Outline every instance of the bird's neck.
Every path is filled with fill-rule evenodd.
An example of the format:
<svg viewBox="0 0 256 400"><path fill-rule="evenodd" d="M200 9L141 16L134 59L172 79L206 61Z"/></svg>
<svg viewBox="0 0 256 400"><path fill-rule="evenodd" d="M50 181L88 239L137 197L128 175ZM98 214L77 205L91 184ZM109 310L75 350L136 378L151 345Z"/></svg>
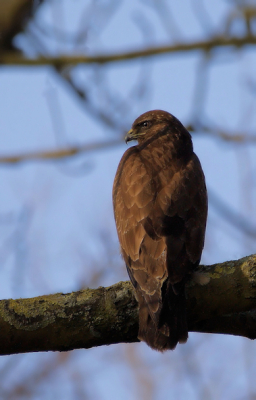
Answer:
<svg viewBox="0 0 256 400"><path fill-rule="evenodd" d="M190 159L193 153L193 146L190 134L184 128L184 132L179 130L170 132L160 132L149 138L143 141L138 143L138 150L143 154L143 158L148 160L151 164L155 164L157 165L159 161L164 162L171 163L186 164Z"/></svg>

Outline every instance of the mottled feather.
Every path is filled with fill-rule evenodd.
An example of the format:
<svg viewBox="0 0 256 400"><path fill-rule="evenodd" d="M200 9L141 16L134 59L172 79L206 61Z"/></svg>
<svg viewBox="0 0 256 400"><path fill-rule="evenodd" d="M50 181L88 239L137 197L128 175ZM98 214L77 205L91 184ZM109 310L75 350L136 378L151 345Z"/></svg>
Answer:
<svg viewBox="0 0 256 400"><path fill-rule="evenodd" d="M138 140L138 145L130 148L125 152L118 166L113 188L113 202L116 225L122 254L139 303L139 339L144 340L153 348L161 351L174 348L178 342L186 342L188 335L186 313L185 284L200 261L204 241L207 212L207 195L204 176L199 160L194 153L190 134L174 116L161 110L154 110L146 113L137 118L127 136L127 140Z"/></svg>

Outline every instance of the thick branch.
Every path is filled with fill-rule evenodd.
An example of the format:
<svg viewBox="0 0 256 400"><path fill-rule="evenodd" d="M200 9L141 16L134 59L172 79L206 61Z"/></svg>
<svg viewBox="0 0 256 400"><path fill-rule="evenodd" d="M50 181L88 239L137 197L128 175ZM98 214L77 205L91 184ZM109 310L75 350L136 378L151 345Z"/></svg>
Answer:
<svg viewBox="0 0 256 400"><path fill-rule="evenodd" d="M14 65L35 66L50 65L59 68L66 65L87 64L103 64L115 62L125 61L148 57L180 52L198 50L205 51L207 52L215 48L222 47L234 47L239 48L248 45L256 44L256 37L249 35L242 38L236 37L223 37L219 36L209 40L187 43L179 43L174 45L153 47L146 49L142 49L120 53L96 55L92 56L83 56L85 55L78 56L66 55L68 56L61 55L57 57L41 57L34 59L29 59L20 55L9 53L2 53L0 56L0 64Z"/></svg>
<svg viewBox="0 0 256 400"><path fill-rule="evenodd" d="M0 301L0 354L4 355L8 354L41 351L60 351L126 342L137 342L138 320L138 308L130 282L120 282L108 288L88 289L68 294L56 294L29 299L7 300ZM256 254L236 261L231 261L210 266L201 266L192 281L187 285L188 322L190 331L221 333L239 335L254 339L256 334Z"/></svg>

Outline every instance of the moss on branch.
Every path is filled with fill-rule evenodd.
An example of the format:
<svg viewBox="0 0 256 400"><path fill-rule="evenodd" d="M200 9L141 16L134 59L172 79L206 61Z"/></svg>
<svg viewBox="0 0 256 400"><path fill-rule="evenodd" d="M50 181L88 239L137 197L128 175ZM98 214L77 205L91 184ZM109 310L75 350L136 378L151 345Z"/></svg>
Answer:
<svg viewBox="0 0 256 400"><path fill-rule="evenodd" d="M89 289L67 294L60 293L28 299L8 300L0 300L0 355L8 354L41 351L62 351L125 342L137 342L138 320L138 308L130 282L120 282L108 288ZM256 255L252 255L238 260L210 266L200 266L193 279L187 286L188 323L190 331L221 333L239 335L254 339L256 335Z"/></svg>

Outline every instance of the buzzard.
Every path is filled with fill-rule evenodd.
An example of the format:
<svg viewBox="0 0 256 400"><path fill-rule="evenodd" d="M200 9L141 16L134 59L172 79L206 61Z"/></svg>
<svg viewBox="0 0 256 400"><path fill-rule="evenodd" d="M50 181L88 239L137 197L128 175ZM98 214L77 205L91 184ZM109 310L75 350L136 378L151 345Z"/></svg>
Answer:
<svg viewBox="0 0 256 400"><path fill-rule="evenodd" d="M139 305L139 329L138 338L146 342L151 348L161 351L175 348L176 344L186 342L188 337L186 310L185 285L196 267L199 263L204 243L207 214L207 194L204 175L199 161L193 150L191 136L179 120L169 113L161 110L153 110L143 114L136 119L126 136L125 141L138 140L138 145L129 148L124 154L117 169L113 187L113 203L116 226L122 253L130 279L134 287Z"/></svg>

